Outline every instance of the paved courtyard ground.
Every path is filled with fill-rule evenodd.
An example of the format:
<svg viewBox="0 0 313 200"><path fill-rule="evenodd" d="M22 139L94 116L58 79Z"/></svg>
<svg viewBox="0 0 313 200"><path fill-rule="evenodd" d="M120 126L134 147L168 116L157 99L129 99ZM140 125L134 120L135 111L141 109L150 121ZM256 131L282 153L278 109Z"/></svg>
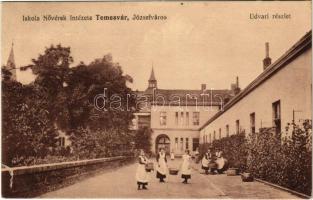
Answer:
<svg viewBox="0 0 313 200"><path fill-rule="evenodd" d="M167 176L166 183L159 183L155 176L155 172L150 172L150 181L148 186L148 190L137 190L135 175L137 164L131 164L112 171L107 171L93 177L89 178L70 186L51 192L45 194L40 197L45 198L224 198L248 198L271 199L275 198L282 199L297 199L298 197L286 192L258 182L252 182L246 183L242 182L240 176L226 176L226 174L216 175L207 175L203 174L200 168L200 165L193 164L192 178L189 184L182 184L181 182L180 173L176 176L170 175ZM169 161L168 165L171 167L179 167L181 159L177 159L174 161Z"/></svg>

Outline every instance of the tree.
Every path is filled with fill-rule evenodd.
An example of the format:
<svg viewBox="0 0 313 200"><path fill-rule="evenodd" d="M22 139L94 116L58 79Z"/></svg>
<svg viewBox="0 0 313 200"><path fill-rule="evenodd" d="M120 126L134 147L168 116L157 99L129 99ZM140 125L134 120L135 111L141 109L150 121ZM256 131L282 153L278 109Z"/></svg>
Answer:
<svg viewBox="0 0 313 200"><path fill-rule="evenodd" d="M74 59L70 55L70 47L54 46L53 45L44 51L44 54L39 55L37 59L32 59L32 64L21 68L23 70L30 68L36 76L34 83L23 85L15 81L10 80L10 73L4 69L2 79L3 85L3 122L4 138L2 143L5 163L9 165L17 165L29 164L39 157L43 158L48 155L52 155L55 151L57 135L58 137L57 129L61 129L72 136L74 147L81 147L74 149L84 156L96 157L106 155L111 155L114 148L119 148L123 146L127 148L131 145L132 138L128 133L128 128L135 109L136 98L132 93L131 89L127 87L126 83L132 80L130 76L123 74L122 67L117 63L113 63L111 55L106 55L101 59L97 59L88 65L81 63L75 67L70 67ZM105 89L107 92L107 102L102 110L97 108L94 103L95 96L103 93ZM119 102L114 101L113 96L117 96L122 100ZM90 150L90 144L96 145Z"/></svg>
<svg viewBox="0 0 313 200"><path fill-rule="evenodd" d="M136 149L143 149L145 152L150 153L151 151L151 138L152 130L150 128L144 127L143 128L139 128L136 133L135 138L135 145Z"/></svg>
<svg viewBox="0 0 313 200"><path fill-rule="evenodd" d="M130 88L125 84L132 81L131 77L123 74L122 68L119 64L112 61L111 55L107 55L100 59L96 59L88 65L81 63L78 66L70 68L73 59L70 55L70 48L57 45L56 47L52 46L46 49L44 54L33 60L33 64L25 67L24 69L31 68L34 74L37 75L35 82L47 95L47 97L50 101L50 114L51 120L56 122L60 128L68 130L75 129L81 127L88 127L92 129L117 127L126 130L133 115L135 104L135 98ZM112 109L112 104L106 104L106 112L100 110L95 108L94 101L95 96L104 93L105 88L107 92L108 101L115 95L122 99L118 109Z"/></svg>
<svg viewBox="0 0 313 200"><path fill-rule="evenodd" d="M2 141L2 149L3 163L9 166L24 165L30 164L35 158L43 158L49 153L50 149L54 147L56 142L55 138L57 134L51 122L48 117L49 112L45 108L46 101L40 100L40 95L33 85L24 86L20 83L9 79L3 79L2 84Z"/></svg>
<svg viewBox="0 0 313 200"><path fill-rule="evenodd" d="M54 46L52 45L44 51L44 54L40 54L37 59L32 59L33 64L26 66L21 68L21 70L31 69L33 73L36 77L34 84L42 95L41 95L47 102L46 106L49 111L49 117L51 121L57 122L59 117L63 117L65 105L64 105L66 97L64 96L67 83L70 73L70 65L73 61L73 59L70 55L70 47L63 47L60 45Z"/></svg>

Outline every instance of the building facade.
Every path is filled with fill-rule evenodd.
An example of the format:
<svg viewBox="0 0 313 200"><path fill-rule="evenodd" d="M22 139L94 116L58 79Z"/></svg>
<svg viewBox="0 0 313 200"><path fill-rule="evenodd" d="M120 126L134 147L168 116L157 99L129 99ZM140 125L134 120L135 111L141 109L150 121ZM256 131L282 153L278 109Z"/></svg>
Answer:
<svg viewBox="0 0 313 200"><path fill-rule="evenodd" d="M239 89L238 80L236 84L232 84L232 89L218 90L207 90L205 84L201 84L201 89L197 90L171 90L159 89L157 86L157 81L154 74L153 68L148 83L148 88L144 91L137 92L137 101L141 103L139 112L135 113L134 126L136 130L143 127L148 127L152 129L152 136L151 140L152 146L152 152L157 152L160 148L164 148L167 153L174 152L174 154L178 156L183 154L186 149L188 149L195 152L199 145L199 129L206 121L220 110L226 102L230 100Z"/></svg>
<svg viewBox="0 0 313 200"><path fill-rule="evenodd" d="M307 119L312 119L312 63L311 57L312 53L311 42L312 44L312 34L311 30L276 61L272 65L268 52L268 43L266 46L266 57L263 62L264 64L264 71L252 82L225 105L223 110L218 112L199 128L200 134L200 143L211 143L214 139L214 134L218 135L217 139L241 132L250 133L254 133L258 132L259 128L266 127L274 127L277 133L285 132L287 124L294 122L298 124Z"/></svg>

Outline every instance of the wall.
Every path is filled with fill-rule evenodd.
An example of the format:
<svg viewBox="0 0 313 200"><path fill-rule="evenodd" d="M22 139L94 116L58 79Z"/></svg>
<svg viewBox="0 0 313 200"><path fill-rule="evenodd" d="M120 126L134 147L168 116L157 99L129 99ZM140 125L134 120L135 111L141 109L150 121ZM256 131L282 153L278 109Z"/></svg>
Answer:
<svg viewBox="0 0 313 200"><path fill-rule="evenodd" d="M222 131L222 137L226 137L226 124L229 124L229 134L235 134L236 128L236 120L240 120L240 129L245 131L246 133L250 132L250 113L255 112L256 127L256 131L262 127L273 127L273 118L272 103L278 100L281 102L281 127L283 132L287 123L292 122L293 116L293 110L296 110L295 115L295 122L298 122L304 119L311 119L312 84L311 77L311 56L312 52L311 48L299 56L294 60L260 85L216 119L205 127L200 132L200 143L203 143L203 136L207 135L208 139L210 133L213 134L214 130L218 133L220 127Z"/></svg>
<svg viewBox="0 0 313 200"><path fill-rule="evenodd" d="M151 108L151 127L153 131L152 136L152 151L155 152L156 146L156 140L158 136L163 134L167 135L170 139L170 149L176 151L174 153L179 155L183 153L185 149L186 138L190 139L189 140L189 150L192 150L192 144L193 138L199 138L199 130L198 132L199 127L205 123L207 119L208 119L218 112L218 106L186 106L156 106ZM199 125L193 125L193 112L199 112L200 114L199 121ZM166 126L160 124L160 112L166 112ZM175 138L178 138L179 142L179 148L175 150ZM181 112L184 112L184 122L182 125L180 118ZM189 125L186 124L186 112L190 113L189 114ZM181 151L180 144L180 138L183 138L183 145L184 147ZM178 124L176 124L176 112L178 112L179 116Z"/></svg>
<svg viewBox="0 0 313 200"><path fill-rule="evenodd" d="M199 138L199 131L195 130L178 130L160 129L155 129L153 130L152 139L152 151L155 151L156 145L156 140L158 136L163 134L167 135L170 139L170 148L171 152L173 150L175 155L182 155L184 152L186 148L186 138L188 138L189 142L189 148L188 148L191 152L193 149L193 138ZM175 138L178 138L178 148L176 148L175 143ZM181 138L183 138L183 148L181 148Z"/></svg>
<svg viewBox="0 0 313 200"><path fill-rule="evenodd" d="M113 168L115 169L128 163L133 162L134 158L132 157L119 156L117 157L101 158L88 160L74 161L58 163L54 163L31 166L27 166L8 168L1 168L1 178L2 196L8 198L23 198L36 197L47 192L55 190L75 183L99 172Z"/></svg>

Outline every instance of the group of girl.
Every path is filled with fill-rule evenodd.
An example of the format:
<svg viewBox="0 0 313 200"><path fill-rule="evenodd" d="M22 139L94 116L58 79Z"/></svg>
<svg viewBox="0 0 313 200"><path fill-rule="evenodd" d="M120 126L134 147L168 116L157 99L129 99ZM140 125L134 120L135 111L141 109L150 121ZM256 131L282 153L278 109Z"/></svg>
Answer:
<svg viewBox="0 0 313 200"><path fill-rule="evenodd" d="M211 149L208 149L206 153L204 155L201 161L202 167L202 168L205 172L205 174L209 174L209 170L211 174L215 174L216 171L220 174L224 172L226 170L227 166L227 161L223 156L223 152L219 150L216 151L214 155L211 151Z"/></svg>
<svg viewBox="0 0 313 200"><path fill-rule="evenodd" d="M146 165L149 163L148 159L145 155L145 152L141 149L138 161L138 166L136 174L136 178L138 187L138 190L144 189L145 191L147 188L149 175L146 169ZM158 178L160 183L164 183L165 181L166 175L168 170L167 163L166 153L165 153L164 149L160 149L156 157L157 163L156 174L156 178ZM184 179L182 183L187 184L189 179L191 178L191 158L189 150L186 150L184 155L182 156L181 173L181 177Z"/></svg>

